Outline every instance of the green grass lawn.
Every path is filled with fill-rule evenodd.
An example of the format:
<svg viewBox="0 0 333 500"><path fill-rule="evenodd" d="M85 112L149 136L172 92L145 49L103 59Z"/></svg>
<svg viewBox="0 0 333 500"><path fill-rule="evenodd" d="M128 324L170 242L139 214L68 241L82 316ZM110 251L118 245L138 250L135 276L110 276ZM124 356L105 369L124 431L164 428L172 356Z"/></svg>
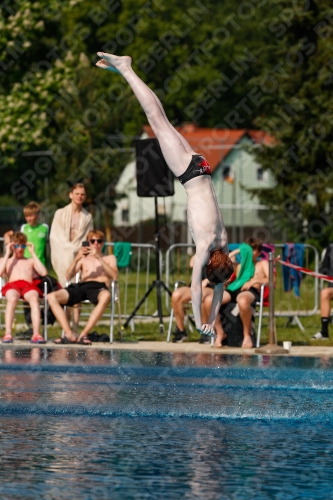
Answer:
<svg viewBox="0 0 333 500"><path fill-rule="evenodd" d="M311 336L320 329L320 315L316 315L306 318L300 318L306 332L303 333L297 325L287 324L286 318L276 318L276 328L278 344L286 340L292 341L294 345L308 345L333 346L333 325L331 329L332 334L330 339L326 341L315 341L311 340ZM152 341L165 341L167 336L168 321L164 321L165 333L161 336L159 332L159 323L157 319L145 322L139 320L135 320L135 332L132 332L130 327L123 331L123 336L124 340L128 340L137 341L141 340ZM61 336L61 329L57 326L48 326L48 339L51 340ZM261 345L268 343L268 318L264 318L263 323L261 339ZM109 334L109 325L99 325L94 329L99 333L105 333ZM189 338L189 342L197 342L199 339L197 332L191 332ZM119 340L118 325L116 321L114 333L114 341ZM24 322L23 317L17 315L17 323Z"/></svg>

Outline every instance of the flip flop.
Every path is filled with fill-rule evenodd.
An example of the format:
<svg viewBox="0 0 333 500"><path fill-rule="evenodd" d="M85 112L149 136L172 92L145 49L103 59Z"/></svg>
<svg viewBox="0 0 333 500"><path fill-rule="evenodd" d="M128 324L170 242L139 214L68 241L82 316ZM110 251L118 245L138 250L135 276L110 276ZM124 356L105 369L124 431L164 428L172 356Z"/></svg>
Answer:
<svg viewBox="0 0 333 500"><path fill-rule="evenodd" d="M38 335L40 336L33 337L30 341L31 344L46 344L46 343L45 339L42 336Z"/></svg>
<svg viewBox="0 0 333 500"><path fill-rule="evenodd" d="M77 343L83 345L92 345L92 343L87 336L83 336Z"/></svg>
<svg viewBox="0 0 333 500"><path fill-rule="evenodd" d="M12 336L8 335L5 335L2 340L2 343L6 344L10 344L13 343L13 339Z"/></svg>
<svg viewBox="0 0 333 500"><path fill-rule="evenodd" d="M57 339L53 342L57 345L71 344L75 344L77 343L76 339L75 341L71 341L65 337L62 337Z"/></svg>

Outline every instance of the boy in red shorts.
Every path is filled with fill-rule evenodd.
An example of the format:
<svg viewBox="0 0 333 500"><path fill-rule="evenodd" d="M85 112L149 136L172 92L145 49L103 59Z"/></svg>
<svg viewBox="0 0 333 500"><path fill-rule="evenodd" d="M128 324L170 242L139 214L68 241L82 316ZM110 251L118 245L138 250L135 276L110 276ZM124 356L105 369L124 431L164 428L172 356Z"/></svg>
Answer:
<svg viewBox="0 0 333 500"><path fill-rule="evenodd" d="M26 235L20 232L16 232L11 236L11 240L6 246L6 252L3 258L0 259L0 277L6 276L8 280L7 284L2 289L2 295L6 297L7 302L5 314L5 323L6 331L1 343L12 343L12 325L14 318L15 309L19 299L24 298L30 305L31 311L33 335L30 343L41 344L46 342L39 333L40 323L40 313L39 298L43 295L33 282L33 278L36 273L41 276L47 275L47 269L37 257L32 243L27 243ZM24 257L25 248L28 248L32 256L28 259ZM10 256L13 251L13 255Z"/></svg>

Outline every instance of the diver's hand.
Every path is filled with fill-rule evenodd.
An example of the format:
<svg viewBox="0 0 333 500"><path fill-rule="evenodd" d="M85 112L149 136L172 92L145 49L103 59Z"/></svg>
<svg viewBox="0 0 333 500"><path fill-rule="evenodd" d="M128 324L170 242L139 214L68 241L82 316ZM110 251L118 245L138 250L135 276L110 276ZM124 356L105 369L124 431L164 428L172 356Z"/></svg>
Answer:
<svg viewBox="0 0 333 500"><path fill-rule="evenodd" d="M215 328L214 324L202 324L201 329L197 329L197 331L201 334L202 334L215 338L217 338L217 336L215 332Z"/></svg>

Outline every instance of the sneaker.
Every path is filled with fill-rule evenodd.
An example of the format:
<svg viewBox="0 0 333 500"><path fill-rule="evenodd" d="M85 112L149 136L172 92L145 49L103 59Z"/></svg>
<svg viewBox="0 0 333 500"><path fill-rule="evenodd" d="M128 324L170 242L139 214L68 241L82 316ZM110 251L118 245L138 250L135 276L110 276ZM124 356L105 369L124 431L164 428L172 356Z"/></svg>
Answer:
<svg viewBox="0 0 333 500"><path fill-rule="evenodd" d="M315 340L325 340L329 339L329 335L325 336L320 332L317 332L316 334L312 336L312 339Z"/></svg>
<svg viewBox="0 0 333 500"><path fill-rule="evenodd" d="M201 344L210 344L211 341L209 336L205 334L201 334L199 342Z"/></svg>
<svg viewBox="0 0 333 500"><path fill-rule="evenodd" d="M183 332L179 332L174 335L173 342L175 343L179 343L183 342L183 341L188 339L188 336L186 332L184 330Z"/></svg>
<svg viewBox="0 0 333 500"><path fill-rule="evenodd" d="M188 335L187 335L186 331L183 331L179 330L176 326L176 330L174 333L174 337L172 341L172 342L176 343L180 343L188 339Z"/></svg>

